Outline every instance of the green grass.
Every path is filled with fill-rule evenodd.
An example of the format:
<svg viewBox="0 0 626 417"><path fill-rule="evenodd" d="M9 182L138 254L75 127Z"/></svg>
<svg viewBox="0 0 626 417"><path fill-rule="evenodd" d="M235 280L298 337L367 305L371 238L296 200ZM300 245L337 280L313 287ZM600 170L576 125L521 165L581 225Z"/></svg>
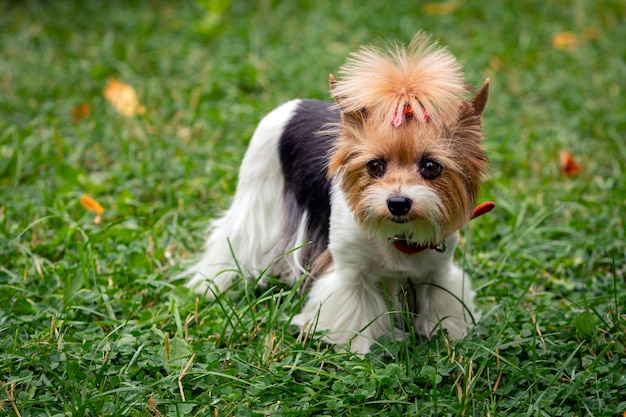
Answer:
<svg viewBox="0 0 626 417"><path fill-rule="evenodd" d="M9 416L246 415L621 416L626 412L626 251L624 218L626 214L626 90L626 5L621 1L459 1L455 9L443 15L426 14L420 2L208 1L228 8L221 14L193 2L147 2L13 1L0 4L0 382L0 414ZM334 351L311 337L300 337L286 324L302 302L296 291L276 285L262 291L245 285L213 302L198 301L176 277L200 249L207 220L227 204L235 186L238 166L256 122L273 107L293 97L328 98L327 78L360 43L408 40L420 27L432 33L460 59L472 84L491 78L492 92L484 121L493 173L483 188L483 198L497 201L497 210L467 226L457 259L474 277L483 318L469 338L448 344L444 336L395 342L383 339L377 351L363 359ZM147 114L127 119L108 106L101 92L109 77L133 84ZM574 179L559 174L558 150L569 148L583 168ZM78 202L83 194L93 195L106 209L101 225ZM554 49L551 37L564 31L579 35L579 44L571 49ZM79 121L72 120L72 108L88 102L92 113Z"/></svg>

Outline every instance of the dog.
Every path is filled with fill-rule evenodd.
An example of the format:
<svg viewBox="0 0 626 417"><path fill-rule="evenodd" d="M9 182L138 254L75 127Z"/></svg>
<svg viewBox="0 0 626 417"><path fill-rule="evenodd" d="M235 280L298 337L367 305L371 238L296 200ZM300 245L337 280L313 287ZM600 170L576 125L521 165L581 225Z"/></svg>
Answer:
<svg viewBox="0 0 626 417"><path fill-rule="evenodd" d="M453 262L454 249L459 240L459 229L471 219L494 208L491 201L474 208L480 186L490 166L482 142L482 116L489 94L489 79L477 90L466 85L461 66L451 53L420 31L408 45L366 46L351 54L337 76L330 75L330 90L334 103L299 98L281 105L263 118L254 132L241 166L236 191L230 208L211 223L203 257L188 271L188 286L210 298L228 288L236 278L277 276L293 285L303 274L310 278L302 310L292 321L303 329L323 331L323 340L362 355L383 336L404 337L408 322L418 334L430 337L442 327L454 339L463 337L478 317L470 278Z"/></svg>

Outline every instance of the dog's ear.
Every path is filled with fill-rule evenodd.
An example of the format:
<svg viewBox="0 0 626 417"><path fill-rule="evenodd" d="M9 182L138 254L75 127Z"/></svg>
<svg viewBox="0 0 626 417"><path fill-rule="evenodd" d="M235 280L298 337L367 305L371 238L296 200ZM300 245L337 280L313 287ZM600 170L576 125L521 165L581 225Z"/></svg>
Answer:
<svg viewBox="0 0 626 417"><path fill-rule="evenodd" d="M334 92L337 81L332 72L329 76L329 81L330 91L333 98L337 106L341 113L342 123L349 123L355 125L362 125L367 117L367 112L365 108L361 109L357 111L344 111L344 107L342 105L342 101L344 97L338 95Z"/></svg>
<svg viewBox="0 0 626 417"><path fill-rule="evenodd" d="M331 72L329 75L329 83L331 94L333 90L337 82L337 81L333 74Z"/></svg>
<svg viewBox="0 0 626 417"><path fill-rule="evenodd" d="M490 79L488 77L484 82L482 86L470 101L472 106L474 115L480 118L486 106L488 100Z"/></svg>

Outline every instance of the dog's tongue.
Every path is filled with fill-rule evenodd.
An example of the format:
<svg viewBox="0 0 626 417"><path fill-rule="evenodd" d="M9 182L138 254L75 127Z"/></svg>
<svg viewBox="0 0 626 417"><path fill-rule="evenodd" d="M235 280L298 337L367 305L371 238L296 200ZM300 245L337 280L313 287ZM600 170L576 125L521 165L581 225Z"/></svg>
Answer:
<svg viewBox="0 0 626 417"><path fill-rule="evenodd" d="M470 219L474 219L475 218L483 215L489 212L495 208L495 203L490 201L481 204L474 208L473 213Z"/></svg>
<svg viewBox="0 0 626 417"><path fill-rule="evenodd" d="M402 239L398 239L393 242L395 248L401 252L407 254L414 254L423 251L427 249L436 249L438 245L430 244L421 244L411 243Z"/></svg>

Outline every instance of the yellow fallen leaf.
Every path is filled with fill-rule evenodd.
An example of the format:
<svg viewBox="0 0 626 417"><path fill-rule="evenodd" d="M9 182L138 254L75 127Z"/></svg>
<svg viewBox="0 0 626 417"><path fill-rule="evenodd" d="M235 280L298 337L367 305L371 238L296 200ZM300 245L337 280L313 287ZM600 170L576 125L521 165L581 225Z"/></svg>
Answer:
<svg viewBox="0 0 626 417"><path fill-rule="evenodd" d="M579 37L575 33L571 32L561 32L553 35L552 40L552 44L554 48L559 49L576 49L579 45Z"/></svg>
<svg viewBox="0 0 626 417"><path fill-rule="evenodd" d="M424 13L428 15L447 15L452 13L457 10L460 4L456 1L448 1L450 2L436 3L428 3L424 4L423 9Z"/></svg>
<svg viewBox="0 0 626 417"><path fill-rule="evenodd" d="M95 199L88 195L83 195L80 199L80 204L86 209L95 213L96 213L96 217L94 219L94 224L99 224L102 219L102 215L105 210L101 204Z"/></svg>
<svg viewBox="0 0 626 417"><path fill-rule="evenodd" d="M130 85L117 79L109 79L103 90L103 94L105 98L114 108L118 113L131 118L137 114L145 114L145 107L140 104L134 88Z"/></svg>

